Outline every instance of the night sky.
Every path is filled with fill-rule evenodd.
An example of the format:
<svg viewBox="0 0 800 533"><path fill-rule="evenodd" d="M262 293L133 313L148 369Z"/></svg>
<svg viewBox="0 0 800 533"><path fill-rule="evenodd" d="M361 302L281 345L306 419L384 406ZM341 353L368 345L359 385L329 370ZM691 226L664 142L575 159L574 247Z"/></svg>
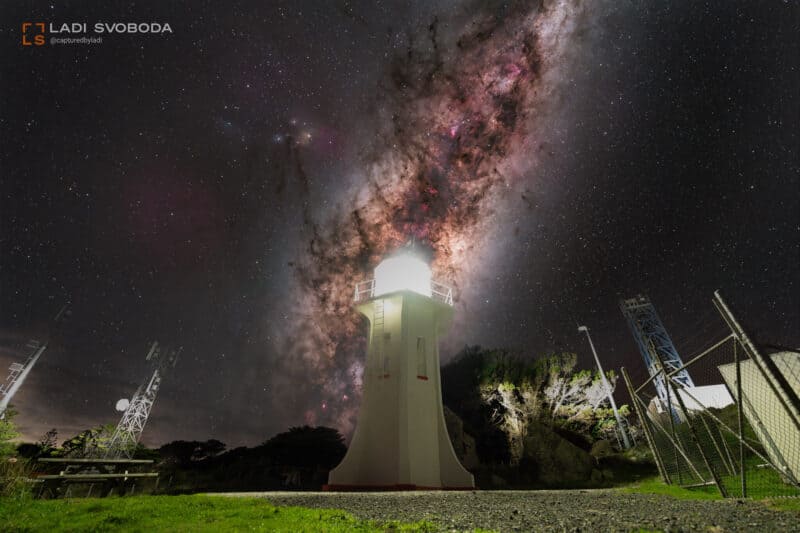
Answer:
<svg viewBox="0 0 800 533"><path fill-rule="evenodd" d="M411 240L431 258L435 276L456 290L456 321L441 350L445 362L466 344L517 349L531 359L555 351L576 351L587 368L592 356L576 325L587 324L607 368L626 366L637 380L646 372L618 306L619 298L648 293L685 358L726 334L710 300L718 288L752 336L761 344L800 347L800 167L797 127L800 117L800 9L795 2L425 2L94 2L4 2L0 9L3 50L0 57L0 369L21 358L25 340L52 335L49 348L14 401L24 438L35 439L54 426L63 439L87 427L117 422L116 399L130 396L149 371L144 357L152 339L184 348L182 359L166 379L143 437L151 446L175 439L219 439L231 446L256 444L293 425L333 425L349 436L357 413L365 328L351 308L353 283L367 279L382 256ZM104 35L102 44L21 46L22 22L169 22L173 34ZM72 313L57 329L48 324L66 300Z"/></svg>

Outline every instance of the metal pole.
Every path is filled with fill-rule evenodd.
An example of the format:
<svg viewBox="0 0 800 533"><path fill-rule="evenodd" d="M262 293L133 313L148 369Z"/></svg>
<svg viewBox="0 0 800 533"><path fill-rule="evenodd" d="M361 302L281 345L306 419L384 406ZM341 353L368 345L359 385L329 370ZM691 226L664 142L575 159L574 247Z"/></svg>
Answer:
<svg viewBox="0 0 800 533"><path fill-rule="evenodd" d="M678 403L682 412L686 418L686 422L690 430L690 433L694 442L698 449L704 462L710 473L722 497L727 498L728 496L727 491L722 483L720 478L714 467L707 456L700 443L696 430L691 422L689 415L682 398L680 396L674 383L670 379L669 384L676 397Z"/></svg>
<svg viewBox="0 0 800 533"><path fill-rule="evenodd" d="M672 446L675 457L679 456L686 462L688 467L698 480L702 480L704 484L708 484L692 462L691 459L683 449L682 444L679 439L678 442L672 438L665 428L660 425L657 421L653 420L653 426L660 430L663 434L663 435ZM679 475L679 486L687 486L681 482ZM676 458L676 468L679 468L678 460ZM637 401L644 405L638 397Z"/></svg>
<svg viewBox="0 0 800 533"><path fill-rule="evenodd" d="M674 394L681 411L689 428L691 437L699 452L705 465L712 477L722 497L727 499L728 495L722 483L720 478L706 454L699 440L698 435L683 401L676 386L672 378L667 377L665 369L660 355L653 345L651 340L649 346L651 353L656 359L660 368L664 375L667 382L668 392L668 397L670 392Z"/></svg>
<svg viewBox="0 0 800 533"><path fill-rule="evenodd" d="M727 337L719 341L715 344L707 348L701 353L679 367L671 371L667 375L670 377L676 375L676 374L685 370L690 366L732 338L736 338L734 334L732 334ZM636 390L638 392L642 391L650 382L656 378L659 374L653 374L650 378L639 386Z"/></svg>
<svg viewBox="0 0 800 533"><path fill-rule="evenodd" d="M5 412L11 400L15 394L22 385L42 354L47 348L50 338L50 334L54 324L59 324L70 305L68 301L59 311L48 328L48 332L43 344L39 345L38 341L33 339L29 342L28 347L32 347L34 351L33 355L25 362L24 367L11 384L8 390L4 391L0 391L1 396L0 399L0 419L5 418Z"/></svg>
<svg viewBox="0 0 800 533"><path fill-rule="evenodd" d="M761 442L765 446L769 445L775 454L778 462L781 462L782 467L778 467L773 460L763 455L754 448L748 444L746 440L742 439L740 441L747 449L762 461L771 465L775 470L788 478L790 482L796 485L800 485L792 476L785 460L775 448L774 442L770 440L769 434L763 429L765 437L768 442ZM706 411L706 415L722 428L738 438L736 431L726 425L723 421L718 418L710 411ZM755 414L752 406L748 406L748 410L753 416L754 420L758 423L759 427L763 428L763 424ZM688 390L684 389L683 391L693 402L700 404L699 400L692 395ZM749 403L744 396L743 402Z"/></svg>
<svg viewBox="0 0 800 533"><path fill-rule="evenodd" d="M36 348L34 354L26 362L24 367L16 377L14 381L11 385L8 390L3 392L3 396L0 399L0 419L3 418L8 405L15 394L22 385L42 354L47 349L47 343L44 344Z"/></svg>
<svg viewBox="0 0 800 533"><path fill-rule="evenodd" d="M732 455L726 438L723 432L721 427L716 426L717 432L721 440L722 446L726 454L727 460L730 467L729 469L732 475L736 475L736 463Z"/></svg>
<svg viewBox="0 0 800 533"><path fill-rule="evenodd" d="M741 498L747 498L746 476L744 442L744 437L743 433L744 427L743 414L742 395L741 372L741 363L737 347L738 342L735 339L733 345L734 355L734 359L736 378L736 395L739 443L740 478L741 482Z"/></svg>
<svg viewBox="0 0 800 533"><path fill-rule="evenodd" d="M800 431L800 401L792 390L785 388L773 371L768 361L758 351L721 297L719 291L715 291L713 302L728 325L765 379L798 431Z"/></svg>
<svg viewBox="0 0 800 533"><path fill-rule="evenodd" d="M669 386L667 382L664 385L667 391L666 397L667 403L667 414L669 419L672 438L675 441L683 444L677 434L675 428L676 418L679 418L677 412L672 406L671 394L669 392ZM674 451L674 455L676 471L678 475L678 481L679 485L683 485L682 474L680 463L680 457L677 446ZM687 457L683 457L687 460L688 466L696 471L695 467ZM662 380L666 374L665 370L663 368L659 372ZM702 481L706 481L701 476L700 475Z"/></svg>
<svg viewBox="0 0 800 533"><path fill-rule="evenodd" d="M621 372L631 397L634 408L640 420L647 441L652 451L658 469L663 481L667 484L672 484L659 452L656 446L654 436L651 434L648 422L638 403L636 395L626 370L622 366Z"/></svg>
<svg viewBox="0 0 800 533"><path fill-rule="evenodd" d="M726 459L719 444L717 442L711 429L701 411L698 416L701 420L710 440L713 444L716 451L723 465L726 469L730 475L734 475L733 468L724 460ZM704 408L706 407L701 404L698 404Z"/></svg>
<svg viewBox="0 0 800 533"><path fill-rule="evenodd" d="M606 377L588 330L587 326L580 326L577 330L585 332L598 368L602 382L604 386L614 414L619 430L621 433L625 449L630 449L631 445L630 441L617 408L613 395L611 387Z"/></svg>

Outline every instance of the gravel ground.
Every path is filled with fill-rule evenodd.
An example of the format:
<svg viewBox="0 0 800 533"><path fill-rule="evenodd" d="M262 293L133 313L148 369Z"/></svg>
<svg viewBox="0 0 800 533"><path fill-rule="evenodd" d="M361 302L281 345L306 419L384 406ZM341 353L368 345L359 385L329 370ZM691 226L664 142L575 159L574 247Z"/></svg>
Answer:
<svg viewBox="0 0 800 533"><path fill-rule="evenodd" d="M446 531L458 531L482 528L504 532L527 531L589 532L655 530L671 532L686 531L732 532L737 531L760 532L800 532L800 513L772 511L758 502L729 500L680 500L660 495L630 494L617 490L562 490L558 491L475 491L453 492L432 491L355 493L305 492L269 492L229 493L225 495L264 497L273 504L343 509L360 518L383 520L415 521L427 520L436 524Z"/></svg>

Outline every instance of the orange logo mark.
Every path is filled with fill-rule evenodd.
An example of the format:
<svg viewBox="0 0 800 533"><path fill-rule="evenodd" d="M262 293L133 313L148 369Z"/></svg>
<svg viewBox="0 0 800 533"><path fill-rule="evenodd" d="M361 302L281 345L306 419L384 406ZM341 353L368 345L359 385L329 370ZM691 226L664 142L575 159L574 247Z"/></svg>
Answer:
<svg viewBox="0 0 800 533"><path fill-rule="evenodd" d="M22 46L41 46L45 44L45 22L39 22L33 23L29 22L24 22L22 25ZM34 35L32 35L32 39L29 38L28 31L32 26L39 31Z"/></svg>

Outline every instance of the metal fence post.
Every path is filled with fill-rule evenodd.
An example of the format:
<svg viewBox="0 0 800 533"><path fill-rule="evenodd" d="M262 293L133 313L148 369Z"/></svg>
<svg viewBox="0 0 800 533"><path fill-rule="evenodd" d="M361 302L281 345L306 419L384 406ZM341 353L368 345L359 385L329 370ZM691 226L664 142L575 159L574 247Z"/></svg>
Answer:
<svg viewBox="0 0 800 533"><path fill-rule="evenodd" d="M711 430L711 429L707 422L702 410L698 416L703 424L704 428L718 455L723 465L728 470L729 474L734 475L734 469L725 462L725 457ZM702 407L705 409L705 406Z"/></svg>
<svg viewBox="0 0 800 533"><path fill-rule="evenodd" d="M672 438L676 443L682 443L675 430L675 420L677 416L677 412L672 406L671 395L669 392L669 386L668 377L665 386L667 390L667 411L669 419ZM679 455L677 445L673 451L675 462L675 466L678 477L678 481L679 485L683 485L682 473L681 468ZM666 372L661 368L662 377L666 375Z"/></svg>
<svg viewBox="0 0 800 533"><path fill-rule="evenodd" d="M659 368L664 374L668 388L668 398L671 391L674 394L681 411L689 428L691 437L701 456L705 465L712 477L722 497L727 499L728 495L726 489L722 484L721 480L701 445L695 428L691 421L689 414L674 382L667 374L664 368L661 357L650 340L649 347L651 354L658 362Z"/></svg>
<svg viewBox="0 0 800 533"><path fill-rule="evenodd" d="M675 395L678 404L690 430L690 434L695 444L719 491L723 498L727 498L728 496L727 491L722 484L719 476L700 443L697 432L690 419L689 414L674 382L670 379L668 384Z"/></svg>
<svg viewBox="0 0 800 533"><path fill-rule="evenodd" d="M765 359L755 347L722 298L719 291L715 291L713 302L725 321L766 381L798 431L800 431L800 401L792 390L786 387L774 373L770 364L772 362Z"/></svg>
<svg viewBox="0 0 800 533"><path fill-rule="evenodd" d="M736 394L739 446L740 475L741 491L741 498L747 498L746 479L745 455L744 446L744 430L743 411L740 357L737 348L739 340L735 339L733 345L736 382Z"/></svg>
<svg viewBox="0 0 800 533"><path fill-rule="evenodd" d="M646 416L642 411L637 400L637 397L626 369L622 366L621 372L629 392L635 410L640 420L647 441L652 451L658 469L663 481L669 485L671 481L664 465L658 449L656 446L654 437L651 433Z"/></svg>

